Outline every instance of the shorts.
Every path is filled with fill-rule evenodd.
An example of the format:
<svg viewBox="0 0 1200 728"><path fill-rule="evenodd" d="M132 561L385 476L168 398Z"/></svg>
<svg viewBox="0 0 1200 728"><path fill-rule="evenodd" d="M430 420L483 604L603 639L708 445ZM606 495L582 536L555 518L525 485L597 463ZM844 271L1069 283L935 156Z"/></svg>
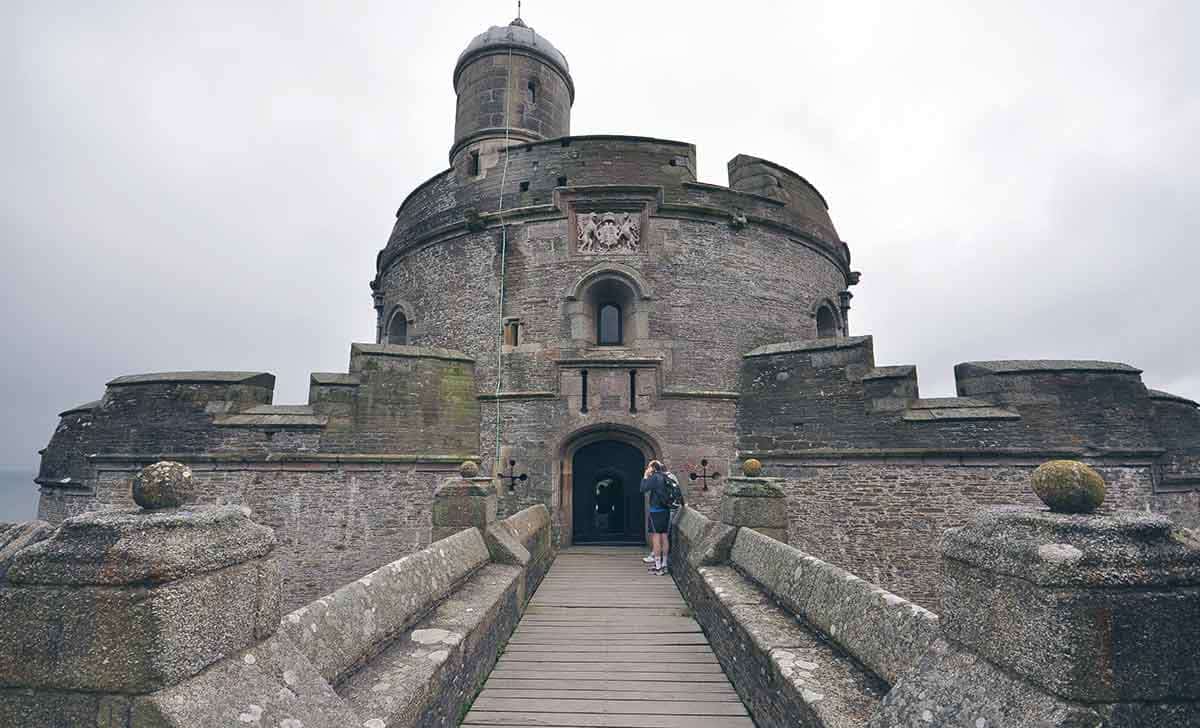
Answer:
<svg viewBox="0 0 1200 728"><path fill-rule="evenodd" d="M650 533L663 534L668 533L670 522L670 515L669 511L651 511L649 514L650 528Z"/></svg>

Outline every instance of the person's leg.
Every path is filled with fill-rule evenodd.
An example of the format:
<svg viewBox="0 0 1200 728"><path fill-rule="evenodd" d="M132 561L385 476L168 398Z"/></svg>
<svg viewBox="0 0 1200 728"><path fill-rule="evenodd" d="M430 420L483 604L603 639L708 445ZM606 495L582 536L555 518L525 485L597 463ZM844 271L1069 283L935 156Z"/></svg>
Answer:
<svg viewBox="0 0 1200 728"><path fill-rule="evenodd" d="M669 526L668 528L668 532L661 534L661 569L666 570L669 565Z"/></svg>

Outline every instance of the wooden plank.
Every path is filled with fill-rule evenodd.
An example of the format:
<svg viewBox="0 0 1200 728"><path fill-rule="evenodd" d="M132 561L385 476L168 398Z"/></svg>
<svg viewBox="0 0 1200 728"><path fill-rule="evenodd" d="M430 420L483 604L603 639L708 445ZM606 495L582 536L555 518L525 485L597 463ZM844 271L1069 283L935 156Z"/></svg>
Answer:
<svg viewBox="0 0 1200 728"><path fill-rule="evenodd" d="M729 682L682 682L661 674L654 685L648 685L643 681L628 680L624 675L616 675L599 684L591 681L572 680L565 679L559 674L552 678L513 678L502 676L494 676L488 680L485 690L491 688L504 689L573 692L601 690L626 692L631 691L661 690L693 693L699 695L737 695Z"/></svg>
<svg viewBox="0 0 1200 728"><path fill-rule="evenodd" d="M574 656L559 656L560 660L544 660L531 663L519 660L513 660L506 655L497 662L496 669L518 669L557 670L563 673L586 672L616 672L628 670L655 672L661 676L665 670L660 670L656 664L648 662L608 661L603 659L589 660L580 659L576 661ZM724 675L720 665L714 660L711 664L677 663L671 665L670 673L675 676L684 674L703 673Z"/></svg>
<svg viewBox="0 0 1200 728"><path fill-rule="evenodd" d="M572 649L570 657L571 662L601 662L613 664L633 663L638 664L673 664L691 663L698 664L716 664L716 656L709 652L705 654L701 652L582 652ZM567 660L561 652L518 652L507 649L504 653L504 660L511 662L532 662L538 664ZM674 668L664 667L664 672Z"/></svg>
<svg viewBox="0 0 1200 728"><path fill-rule="evenodd" d="M571 713L593 713L631 715L684 715L707 716L747 716L747 711L741 703L721 702L694 703L689 701L669 701L664 699L638 700L629 699L613 700L551 699L533 702L522 699L480 696L473 705L473 709L483 711Z"/></svg>
<svg viewBox="0 0 1200 728"><path fill-rule="evenodd" d="M503 698L520 698L526 700L541 700L549 698L563 698L587 700L658 700L699 702L724 701L741 702L733 690L723 691L669 690L662 689L644 690L570 689L561 689L486 688L478 698L490 697Z"/></svg>
<svg viewBox="0 0 1200 728"><path fill-rule="evenodd" d="M644 550L616 547L571 548L560 554L538 590L462 725L474 728L506 726L648 728L752 728L752 722L672 580L648 573L640 560Z"/></svg>
<svg viewBox="0 0 1200 728"><path fill-rule="evenodd" d="M626 644L614 641L605 643L591 644L583 644L573 643L572 651L576 653L625 653L646 651L646 645L637 642ZM668 644L655 646L653 650L656 654L699 654L712 655L711 649L705 644ZM563 647L556 645L515 643L510 641L504 651L511 653L552 653L561 651Z"/></svg>
<svg viewBox="0 0 1200 728"><path fill-rule="evenodd" d="M725 716L705 716L627 715L615 716L599 714L480 711L472 709L462 724L466 726L531 726L563 728L733 728L755 728L749 717Z"/></svg>
<svg viewBox="0 0 1200 728"><path fill-rule="evenodd" d="M590 671L571 671L568 678L574 681L607 681L619 678L626 681L639 681L660 684L669 680L661 671L634 671L626 669L618 672L607 669L599 669ZM497 677L514 678L545 679L563 678L567 673L557 668L551 669L537 669L497 665L491 673ZM728 679L723 673L685 672L674 672L669 675L670 682L688 682L703 683L708 682L727 683Z"/></svg>

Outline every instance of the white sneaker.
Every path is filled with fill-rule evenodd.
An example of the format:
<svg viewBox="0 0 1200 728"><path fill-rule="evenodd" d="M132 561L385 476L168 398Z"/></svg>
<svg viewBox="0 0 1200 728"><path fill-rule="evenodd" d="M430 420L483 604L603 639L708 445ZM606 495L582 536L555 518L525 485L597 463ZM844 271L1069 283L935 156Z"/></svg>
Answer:
<svg viewBox="0 0 1200 728"><path fill-rule="evenodd" d="M655 558L653 554L650 554L642 558L642 562L649 564L655 564Z"/></svg>

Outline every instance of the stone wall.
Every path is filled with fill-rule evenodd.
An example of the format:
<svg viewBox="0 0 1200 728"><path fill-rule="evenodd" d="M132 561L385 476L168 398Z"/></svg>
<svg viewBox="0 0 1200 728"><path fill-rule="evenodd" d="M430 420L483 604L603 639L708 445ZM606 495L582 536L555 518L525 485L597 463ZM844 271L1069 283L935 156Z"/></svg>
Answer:
<svg viewBox="0 0 1200 728"><path fill-rule="evenodd" d="M0 725L45 728L68 725L101 725L116 728L214 728L245 723L310 728L456 726L521 616L531 590L554 557L544 507L487 526L503 530L495 549L472 527L385 565L280 618L280 587L276 541L270 530L251 522L242 508L197 506L165 507L164 490L136 490L143 508L89 513L52 530L45 524L0 524ZM199 483L179 465L165 491L190 499Z"/></svg>
<svg viewBox="0 0 1200 728"><path fill-rule="evenodd" d="M784 458L769 461L767 470L780 478L788 496L789 542L798 549L859 575L884 588L935 611L940 608L940 561L938 545L946 529L963 525L982 510L1003 505L1037 505L1037 499L1028 488L1029 476L1040 461L931 458L906 462L901 458L810 460ZM1113 465L1092 461L1107 481L1109 494L1103 511L1161 509L1162 503L1149 492L1150 466Z"/></svg>
<svg viewBox="0 0 1200 728"><path fill-rule="evenodd" d="M781 477L789 495L790 543L809 553L836 564L930 608L940 608L937 542L946 529L959 526L987 507L1034 503L1026 485L1030 471L1047 458L1078 457L1095 466L1109 483L1105 510L1147 510L1167 514L1185 527L1200 523L1200 496L1192 483L1199 411L1193 403L1146 390L1136 369L1123 364L1083 361L1013 361L965 363L956 367L960 397L921 399L914 367L876 367L871 337L851 337L766 346L745 355L737 414L739 456L762 459L767 475Z"/></svg>
<svg viewBox="0 0 1200 728"><path fill-rule="evenodd" d="M310 456L292 461L209 457L178 458L191 468L201 504L233 504L250 508L255 521L273 528L279 544L276 553L283 579L284 607L290 610L380 566L429 545L431 536L430 512L434 489L441 480L458 469L458 459L424 460L413 458L363 458L343 460ZM95 489L90 495L69 496L63 491L52 491L57 497L43 498L44 513L57 516L53 521L97 509L130 508L130 480L153 458L118 461L97 459Z"/></svg>

